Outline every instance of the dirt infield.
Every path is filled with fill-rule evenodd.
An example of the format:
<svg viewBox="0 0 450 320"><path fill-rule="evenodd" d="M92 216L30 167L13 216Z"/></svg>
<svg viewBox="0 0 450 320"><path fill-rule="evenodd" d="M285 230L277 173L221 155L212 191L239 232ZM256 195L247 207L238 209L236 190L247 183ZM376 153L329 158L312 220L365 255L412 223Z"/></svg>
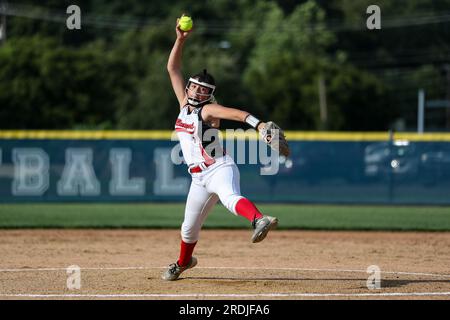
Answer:
<svg viewBox="0 0 450 320"><path fill-rule="evenodd" d="M47 299L58 298L94 299L98 298L133 299L370 299L450 299L450 233L334 232L294 231L272 231L263 242L256 244L250 242L251 230L203 230L195 252L199 260L197 267L184 273L179 281L165 282L159 279L165 266L177 259L179 245L179 231L175 230L0 230L0 299L41 298ZM77 264L81 269L81 289L68 290L66 267ZM370 265L378 265L381 271L381 289L369 290L366 283L370 275L366 271Z"/></svg>

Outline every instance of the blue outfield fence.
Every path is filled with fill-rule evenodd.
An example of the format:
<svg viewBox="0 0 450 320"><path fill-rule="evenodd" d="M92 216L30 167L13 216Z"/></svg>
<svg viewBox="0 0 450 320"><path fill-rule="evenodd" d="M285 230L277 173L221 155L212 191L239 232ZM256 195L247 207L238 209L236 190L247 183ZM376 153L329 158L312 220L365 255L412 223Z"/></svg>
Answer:
<svg viewBox="0 0 450 320"><path fill-rule="evenodd" d="M287 133L292 153L288 159L280 158L278 174L272 175L260 175L262 164L239 164L242 194L255 201L266 202L411 204L450 205L450 135L435 136L399 135L390 140L388 134ZM2 131L0 135L0 202L114 202L185 201L190 185L190 177L184 164L174 164L171 160L171 153L178 142L170 140L170 133L107 135L95 133L74 133L53 135L14 133ZM247 163L249 158L247 141L246 155ZM226 149L232 154L238 151Z"/></svg>

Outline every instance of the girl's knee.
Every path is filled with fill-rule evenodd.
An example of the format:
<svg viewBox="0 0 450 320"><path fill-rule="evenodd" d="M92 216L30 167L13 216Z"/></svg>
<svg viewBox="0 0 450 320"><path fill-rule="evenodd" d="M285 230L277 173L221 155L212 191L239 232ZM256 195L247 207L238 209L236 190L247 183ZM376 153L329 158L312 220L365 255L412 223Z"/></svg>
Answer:
<svg viewBox="0 0 450 320"><path fill-rule="evenodd" d="M182 225L181 232L181 236L182 240L186 243L193 243L197 241L198 241L199 237L200 228L197 226L184 222Z"/></svg>
<svg viewBox="0 0 450 320"><path fill-rule="evenodd" d="M225 197L225 199L220 199L223 205L231 212L236 215L237 213L235 210L236 203L242 198L244 198L243 196L235 194Z"/></svg>

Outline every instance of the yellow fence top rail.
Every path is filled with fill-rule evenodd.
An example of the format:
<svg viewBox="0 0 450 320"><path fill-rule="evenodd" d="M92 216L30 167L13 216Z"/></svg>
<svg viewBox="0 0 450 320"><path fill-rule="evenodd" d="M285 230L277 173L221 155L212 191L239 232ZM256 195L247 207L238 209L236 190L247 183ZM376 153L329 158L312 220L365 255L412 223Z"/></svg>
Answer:
<svg viewBox="0 0 450 320"><path fill-rule="evenodd" d="M83 130L0 130L0 139L50 139L73 140L152 140L170 140L175 131L168 130L145 130L127 131L97 130L91 131ZM389 132L335 132L313 131L286 131L286 138L290 141L385 141L389 140ZM420 141L446 141L450 142L450 133L426 133L422 134L412 133L394 133L393 139L397 140ZM256 133L250 131L246 132L242 130L234 133L229 132L228 137L252 139L258 138ZM223 137L227 137L226 131L221 131Z"/></svg>

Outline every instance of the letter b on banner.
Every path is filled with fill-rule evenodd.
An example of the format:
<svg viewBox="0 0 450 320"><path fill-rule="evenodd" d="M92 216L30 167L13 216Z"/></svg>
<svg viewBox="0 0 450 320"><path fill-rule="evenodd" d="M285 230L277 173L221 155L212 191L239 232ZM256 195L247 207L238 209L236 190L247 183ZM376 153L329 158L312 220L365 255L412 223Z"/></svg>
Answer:
<svg viewBox="0 0 450 320"><path fill-rule="evenodd" d="M40 196L49 188L49 157L41 148L14 148L12 154L12 158L14 165L14 179L12 185L12 194L16 196Z"/></svg>

